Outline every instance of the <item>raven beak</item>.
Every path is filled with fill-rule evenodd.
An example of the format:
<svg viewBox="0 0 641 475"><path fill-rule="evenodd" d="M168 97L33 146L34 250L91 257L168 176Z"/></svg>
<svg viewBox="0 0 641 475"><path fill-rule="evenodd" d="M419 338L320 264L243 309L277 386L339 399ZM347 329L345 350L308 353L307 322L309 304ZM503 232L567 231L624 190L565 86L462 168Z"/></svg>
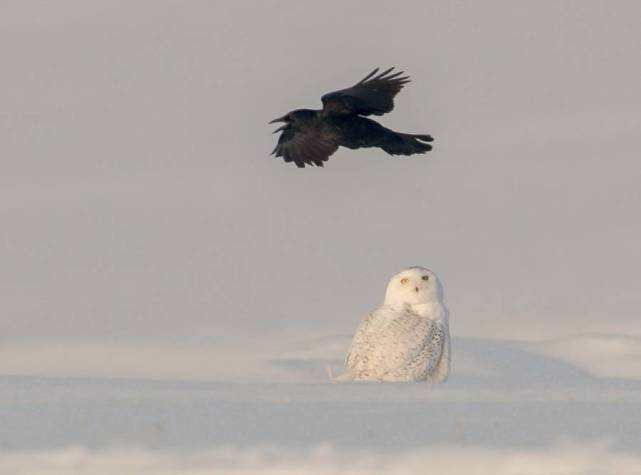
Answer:
<svg viewBox="0 0 641 475"><path fill-rule="evenodd" d="M279 128L272 132L274 134L286 129L288 126L289 125L284 125L280 127Z"/></svg>
<svg viewBox="0 0 641 475"><path fill-rule="evenodd" d="M285 116L278 118L271 121L268 123L270 124L278 122L287 122L286 116Z"/></svg>

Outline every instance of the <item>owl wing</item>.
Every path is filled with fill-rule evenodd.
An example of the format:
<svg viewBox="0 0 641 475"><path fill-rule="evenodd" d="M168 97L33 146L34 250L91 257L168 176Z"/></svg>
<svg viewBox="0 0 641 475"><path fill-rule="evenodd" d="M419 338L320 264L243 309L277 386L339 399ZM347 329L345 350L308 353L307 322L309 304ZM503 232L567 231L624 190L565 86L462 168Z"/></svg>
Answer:
<svg viewBox="0 0 641 475"><path fill-rule="evenodd" d="M353 370L363 369L366 365L372 350L373 330L376 326L375 321L375 312L372 312L363 319L356 331L345 359L345 364L348 369Z"/></svg>
<svg viewBox="0 0 641 475"><path fill-rule="evenodd" d="M445 382L449 376L451 360L451 348L449 326L448 320L446 315L442 327L443 340L441 353L437 363L433 369L429 374L429 380L433 382Z"/></svg>
<svg viewBox="0 0 641 475"><path fill-rule="evenodd" d="M381 335L386 327L399 313L391 311L388 307L382 306L367 315L361 322L355 333L345 361L347 368L354 370L364 370L371 366L372 359L376 352Z"/></svg>
<svg viewBox="0 0 641 475"><path fill-rule="evenodd" d="M424 379L424 376L430 374L438 362L441 355L443 343L442 332L437 324L431 320L410 313L406 313L395 319L388 325L380 338L375 352L374 359L380 362L379 371L385 375L385 379L394 380L407 380Z"/></svg>
<svg viewBox="0 0 641 475"><path fill-rule="evenodd" d="M417 315L409 311L400 311L384 306L369 314L362 322L356 332L346 359L346 366L354 378L359 379L394 381L413 381L417 380L444 381L449 371L449 332L446 323L440 323Z"/></svg>

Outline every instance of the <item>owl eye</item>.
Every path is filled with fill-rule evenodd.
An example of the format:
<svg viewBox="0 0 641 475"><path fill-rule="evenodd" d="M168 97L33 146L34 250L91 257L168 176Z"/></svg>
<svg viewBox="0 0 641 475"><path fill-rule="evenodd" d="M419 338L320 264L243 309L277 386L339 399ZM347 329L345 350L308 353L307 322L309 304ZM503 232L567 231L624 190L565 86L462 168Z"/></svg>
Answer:
<svg viewBox="0 0 641 475"><path fill-rule="evenodd" d="M428 275L424 275L423 277L422 275L422 280L427 281L429 280L429 276Z"/></svg>
<svg viewBox="0 0 641 475"><path fill-rule="evenodd" d="M400 281L401 285L402 283L403 285L408 283L409 279L407 278L402 278Z"/></svg>

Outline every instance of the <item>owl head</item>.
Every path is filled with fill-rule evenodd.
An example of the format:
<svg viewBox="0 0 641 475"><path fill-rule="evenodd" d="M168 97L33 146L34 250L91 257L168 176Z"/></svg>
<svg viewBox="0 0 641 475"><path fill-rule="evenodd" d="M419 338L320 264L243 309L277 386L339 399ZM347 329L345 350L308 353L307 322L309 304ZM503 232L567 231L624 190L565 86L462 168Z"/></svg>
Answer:
<svg viewBox="0 0 641 475"><path fill-rule="evenodd" d="M411 267L401 271L390 280L387 286L384 304L386 305L411 304L409 305L437 302L442 302L442 286L437 276L431 271L422 267Z"/></svg>

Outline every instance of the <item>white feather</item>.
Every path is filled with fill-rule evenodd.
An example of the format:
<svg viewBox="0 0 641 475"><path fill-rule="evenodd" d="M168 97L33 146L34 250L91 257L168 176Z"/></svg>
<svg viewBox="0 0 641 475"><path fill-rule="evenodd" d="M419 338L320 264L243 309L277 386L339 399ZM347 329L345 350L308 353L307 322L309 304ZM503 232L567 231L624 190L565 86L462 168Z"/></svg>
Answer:
<svg viewBox="0 0 641 475"><path fill-rule="evenodd" d="M340 376L340 380L415 381L444 382L448 378L450 365L450 343L448 311L443 302L442 288L438 277L430 270L420 267L412 267L402 271L391 279L388 285L383 305L369 314L361 323L354 337L346 359L347 373Z"/></svg>

